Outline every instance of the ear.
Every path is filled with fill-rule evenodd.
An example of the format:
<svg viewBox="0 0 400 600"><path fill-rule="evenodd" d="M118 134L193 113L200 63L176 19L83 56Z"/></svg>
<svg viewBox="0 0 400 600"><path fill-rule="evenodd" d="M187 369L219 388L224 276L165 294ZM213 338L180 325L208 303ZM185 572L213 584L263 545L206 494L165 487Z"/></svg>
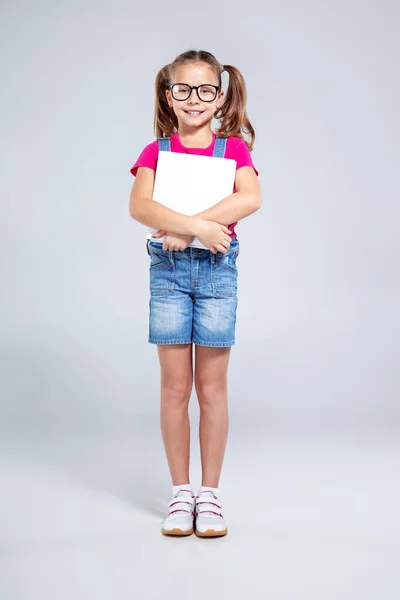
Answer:
<svg viewBox="0 0 400 600"><path fill-rule="evenodd" d="M224 91L221 91L217 97L217 108L219 109L221 106L223 102L223 100L225 93Z"/></svg>
<svg viewBox="0 0 400 600"><path fill-rule="evenodd" d="M166 95L167 101L170 108L172 108L172 101L171 94L169 89L167 89L165 93Z"/></svg>

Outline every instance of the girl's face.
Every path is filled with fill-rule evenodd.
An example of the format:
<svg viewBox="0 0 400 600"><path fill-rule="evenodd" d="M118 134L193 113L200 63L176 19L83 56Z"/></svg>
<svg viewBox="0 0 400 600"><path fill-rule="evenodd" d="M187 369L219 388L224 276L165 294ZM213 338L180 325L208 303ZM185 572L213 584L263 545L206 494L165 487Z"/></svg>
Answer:
<svg viewBox="0 0 400 600"><path fill-rule="evenodd" d="M213 101L206 101L206 95L213 92L209 90L203 90L204 95L204 100L200 99L194 88L190 96L185 100L177 100L172 97L171 90L167 90L166 94L169 105L173 109L178 120L179 126L192 127L202 127L211 121L217 109L221 106L224 92L220 90ZM189 86L219 85L218 79L211 68L207 65L199 63L180 66L175 71L172 83L178 83L185 84ZM182 94L183 87L178 92Z"/></svg>

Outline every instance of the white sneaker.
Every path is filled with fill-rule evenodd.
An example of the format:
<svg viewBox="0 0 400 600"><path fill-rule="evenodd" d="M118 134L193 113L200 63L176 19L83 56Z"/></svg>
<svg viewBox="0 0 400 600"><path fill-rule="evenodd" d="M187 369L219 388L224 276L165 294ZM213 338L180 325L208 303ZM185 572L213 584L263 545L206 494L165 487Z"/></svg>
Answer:
<svg viewBox="0 0 400 600"><path fill-rule="evenodd" d="M169 503L169 513L163 524L162 533L166 535L183 536L193 534L194 509L195 503L195 496L193 495L191 490L182 489L177 492Z"/></svg>
<svg viewBox="0 0 400 600"><path fill-rule="evenodd" d="M199 493L195 500L195 534L200 537L217 537L226 535L228 531L222 515L222 503L217 497L215 493L210 490L206 490Z"/></svg>

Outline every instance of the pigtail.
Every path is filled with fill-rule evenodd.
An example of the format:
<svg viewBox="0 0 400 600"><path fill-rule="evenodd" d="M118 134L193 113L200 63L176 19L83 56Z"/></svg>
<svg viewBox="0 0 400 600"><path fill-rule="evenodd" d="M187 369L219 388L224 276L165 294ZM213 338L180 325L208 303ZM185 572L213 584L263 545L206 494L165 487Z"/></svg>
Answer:
<svg viewBox="0 0 400 600"><path fill-rule="evenodd" d="M245 82L243 76L237 68L231 65L224 65L223 70L229 73L229 83L224 102L215 115L215 118L221 120L220 127L216 132L217 136L224 137L234 136L244 140L251 152L253 149L255 138L255 131L248 118L246 110L247 96L247 92ZM250 140L245 139L243 134L250 135Z"/></svg>
<svg viewBox="0 0 400 600"><path fill-rule="evenodd" d="M156 138L165 137L171 137L178 128L178 120L173 110L169 107L165 92L169 84L170 76L170 65L166 65L159 72L156 77L155 84L155 99L154 122L154 129Z"/></svg>

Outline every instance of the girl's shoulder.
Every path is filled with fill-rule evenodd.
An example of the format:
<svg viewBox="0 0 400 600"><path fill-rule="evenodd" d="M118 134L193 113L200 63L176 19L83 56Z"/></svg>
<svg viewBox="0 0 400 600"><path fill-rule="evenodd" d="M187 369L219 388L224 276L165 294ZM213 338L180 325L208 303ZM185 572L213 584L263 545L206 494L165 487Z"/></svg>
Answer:
<svg viewBox="0 0 400 600"><path fill-rule="evenodd" d="M228 138L228 144L231 148L236 150L239 149L247 148L248 150L248 147L246 143L243 139L236 136L231 136Z"/></svg>
<svg viewBox="0 0 400 600"><path fill-rule="evenodd" d="M250 152L246 143L243 139L235 136L231 136L227 138L226 155L227 158L232 158L236 159L239 157L246 156L250 154Z"/></svg>
<svg viewBox="0 0 400 600"><path fill-rule="evenodd" d="M246 166L252 167L257 175L259 174L258 171L254 165L250 151L245 141L241 138L234 136L228 138L225 156L227 158L234 159L237 164L236 169Z"/></svg>
<svg viewBox="0 0 400 600"><path fill-rule="evenodd" d="M244 141L242 139L236 136L230 136L226 139L232 144L237 144Z"/></svg>
<svg viewBox="0 0 400 600"><path fill-rule="evenodd" d="M149 151L158 152L158 148L159 148L157 139L155 139L155 140L148 144L144 149L145 151L146 149Z"/></svg>
<svg viewBox="0 0 400 600"><path fill-rule="evenodd" d="M158 159L158 155L159 151L158 146L158 142L159 141L155 140L144 147L144 148L136 161L130 170L131 174L136 177L138 168L142 166L150 168L156 170Z"/></svg>

